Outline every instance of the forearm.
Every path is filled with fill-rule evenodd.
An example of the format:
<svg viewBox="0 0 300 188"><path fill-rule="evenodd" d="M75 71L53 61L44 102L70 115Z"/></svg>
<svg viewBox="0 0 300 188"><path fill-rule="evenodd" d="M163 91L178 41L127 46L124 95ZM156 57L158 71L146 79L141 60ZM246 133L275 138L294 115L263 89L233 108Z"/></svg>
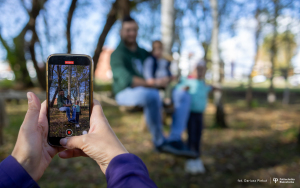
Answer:
<svg viewBox="0 0 300 188"><path fill-rule="evenodd" d="M107 186L108 188L112 187L116 188L127 187L151 188L157 187L154 182L150 179L147 168L146 167L140 158L132 154L126 153L128 154L123 154L119 155L112 159L106 171Z"/></svg>
<svg viewBox="0 0 300 188"><path fill-rule="evenodd" d="M132 77L132 82L131 86L134 87L142 86L143 87L154 87L154 84L151 84L147 82L147 81L142 78L138 77Z"/></svg>
<svg viewBox="0 0 300 188"><path fill-rule="evenodd" d="M0 163L0 187L29 187L36 188L40 187L37 184L23 167L17 161L14 157L10 156Z"/></svg>

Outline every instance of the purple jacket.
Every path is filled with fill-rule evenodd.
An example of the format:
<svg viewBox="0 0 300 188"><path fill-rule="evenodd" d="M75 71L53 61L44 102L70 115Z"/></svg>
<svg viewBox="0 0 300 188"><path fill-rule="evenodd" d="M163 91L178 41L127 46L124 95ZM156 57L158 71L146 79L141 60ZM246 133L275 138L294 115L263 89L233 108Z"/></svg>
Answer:
<svg viewBox="0 0 300 188"><path fill-rule="evenodd" d="M107 187L119 188L135 187L144 188L150 188L157 187L153 181L149 177L149 175L146 167L140 158L132 154L121 154L112 159L106 171ZM12 156L8 156L7 158L0 163L0 187L7 188L13 187L28 188L38 188L38 185L25 170Z"/></svg>

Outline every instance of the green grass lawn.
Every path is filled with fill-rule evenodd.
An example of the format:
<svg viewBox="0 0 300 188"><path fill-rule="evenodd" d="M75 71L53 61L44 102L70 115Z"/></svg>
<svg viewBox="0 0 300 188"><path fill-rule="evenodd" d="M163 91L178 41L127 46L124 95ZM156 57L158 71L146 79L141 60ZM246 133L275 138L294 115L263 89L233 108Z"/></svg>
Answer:
<svg viewBox="0 0 300 188"><path fill-rule="evenodd" d="M296 180L295 184L286 185L277 183L275 187L299 187L300 159L297 149L296 139L299 123L299 110L298 106L281 107L274 109L258 107L251 111L247 110L243 105L232 103L225 105L229 128L223 130L211 128L213 124L214 110L214 106L209 105L205 115L205 121L206 127L203 134L202 145L202 159L207 170L207 174L194 176L189 175L184 172L184 159L175 157L167 154L159 154L154 152L149 132L141 130L141 113L126 113L120 112L117 107L103 106L104 112L112 127L115 132L128 151L137 155L143 160L148 168L151 177L156 183L158 187L193 188L200 187L274 187L275 183L269 184L270 178L276 177L295 178ZM89 158L61 159L56 156L43 176L37 183L42 187L106 187L106 181L104 176L95 162ZM4 130L4 136L5 144L0 147L0 155L1 161L10 154L17 137L18 130L23 120L27 106L24 100L18 104L7 104L7 111L9 119L9 124ZM267 179L268 183L238 183L237 179ZM167 134L169 130L169 125L163 128ZM186 140L186 133L182 136Z"/></svg>

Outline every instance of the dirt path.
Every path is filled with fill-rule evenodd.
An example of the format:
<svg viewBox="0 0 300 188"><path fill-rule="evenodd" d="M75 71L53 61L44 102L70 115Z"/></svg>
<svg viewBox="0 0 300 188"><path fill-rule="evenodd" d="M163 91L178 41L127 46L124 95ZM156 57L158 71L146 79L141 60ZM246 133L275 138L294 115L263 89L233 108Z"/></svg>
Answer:
<svg viewBox="0 0 300 188"><path fill-rule="evenodd" d="M65 111L64 113L60 112L57 108L51 108L50 111L50 125L51 123L50 130L50 136L55 137L65 137L68 131L72 134L69 135L72 136L82 135L84 130L88 132L89 128L89 113L87 109L82 110L82 115L79 116L79 128L78 126L77 128L75 123L68 122Z"/></svg>

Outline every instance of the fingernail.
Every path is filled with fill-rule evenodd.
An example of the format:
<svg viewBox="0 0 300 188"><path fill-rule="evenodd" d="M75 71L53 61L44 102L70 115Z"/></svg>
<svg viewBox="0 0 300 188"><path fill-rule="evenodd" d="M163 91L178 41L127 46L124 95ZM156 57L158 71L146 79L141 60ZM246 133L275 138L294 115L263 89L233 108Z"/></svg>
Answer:
<svg viewBox="0 0 300 188"><path fill-rule="evenodd" d="M31 102L32 101L32 97L30 93L28 91L27 94L28 102Z"/></svg>
<svg viewBox="0 0 300 188"><path fill-rule="evenodd" d="M66 146L68 139L66 138L64 138L60 140L60 144L63 146Z"/></svg>

